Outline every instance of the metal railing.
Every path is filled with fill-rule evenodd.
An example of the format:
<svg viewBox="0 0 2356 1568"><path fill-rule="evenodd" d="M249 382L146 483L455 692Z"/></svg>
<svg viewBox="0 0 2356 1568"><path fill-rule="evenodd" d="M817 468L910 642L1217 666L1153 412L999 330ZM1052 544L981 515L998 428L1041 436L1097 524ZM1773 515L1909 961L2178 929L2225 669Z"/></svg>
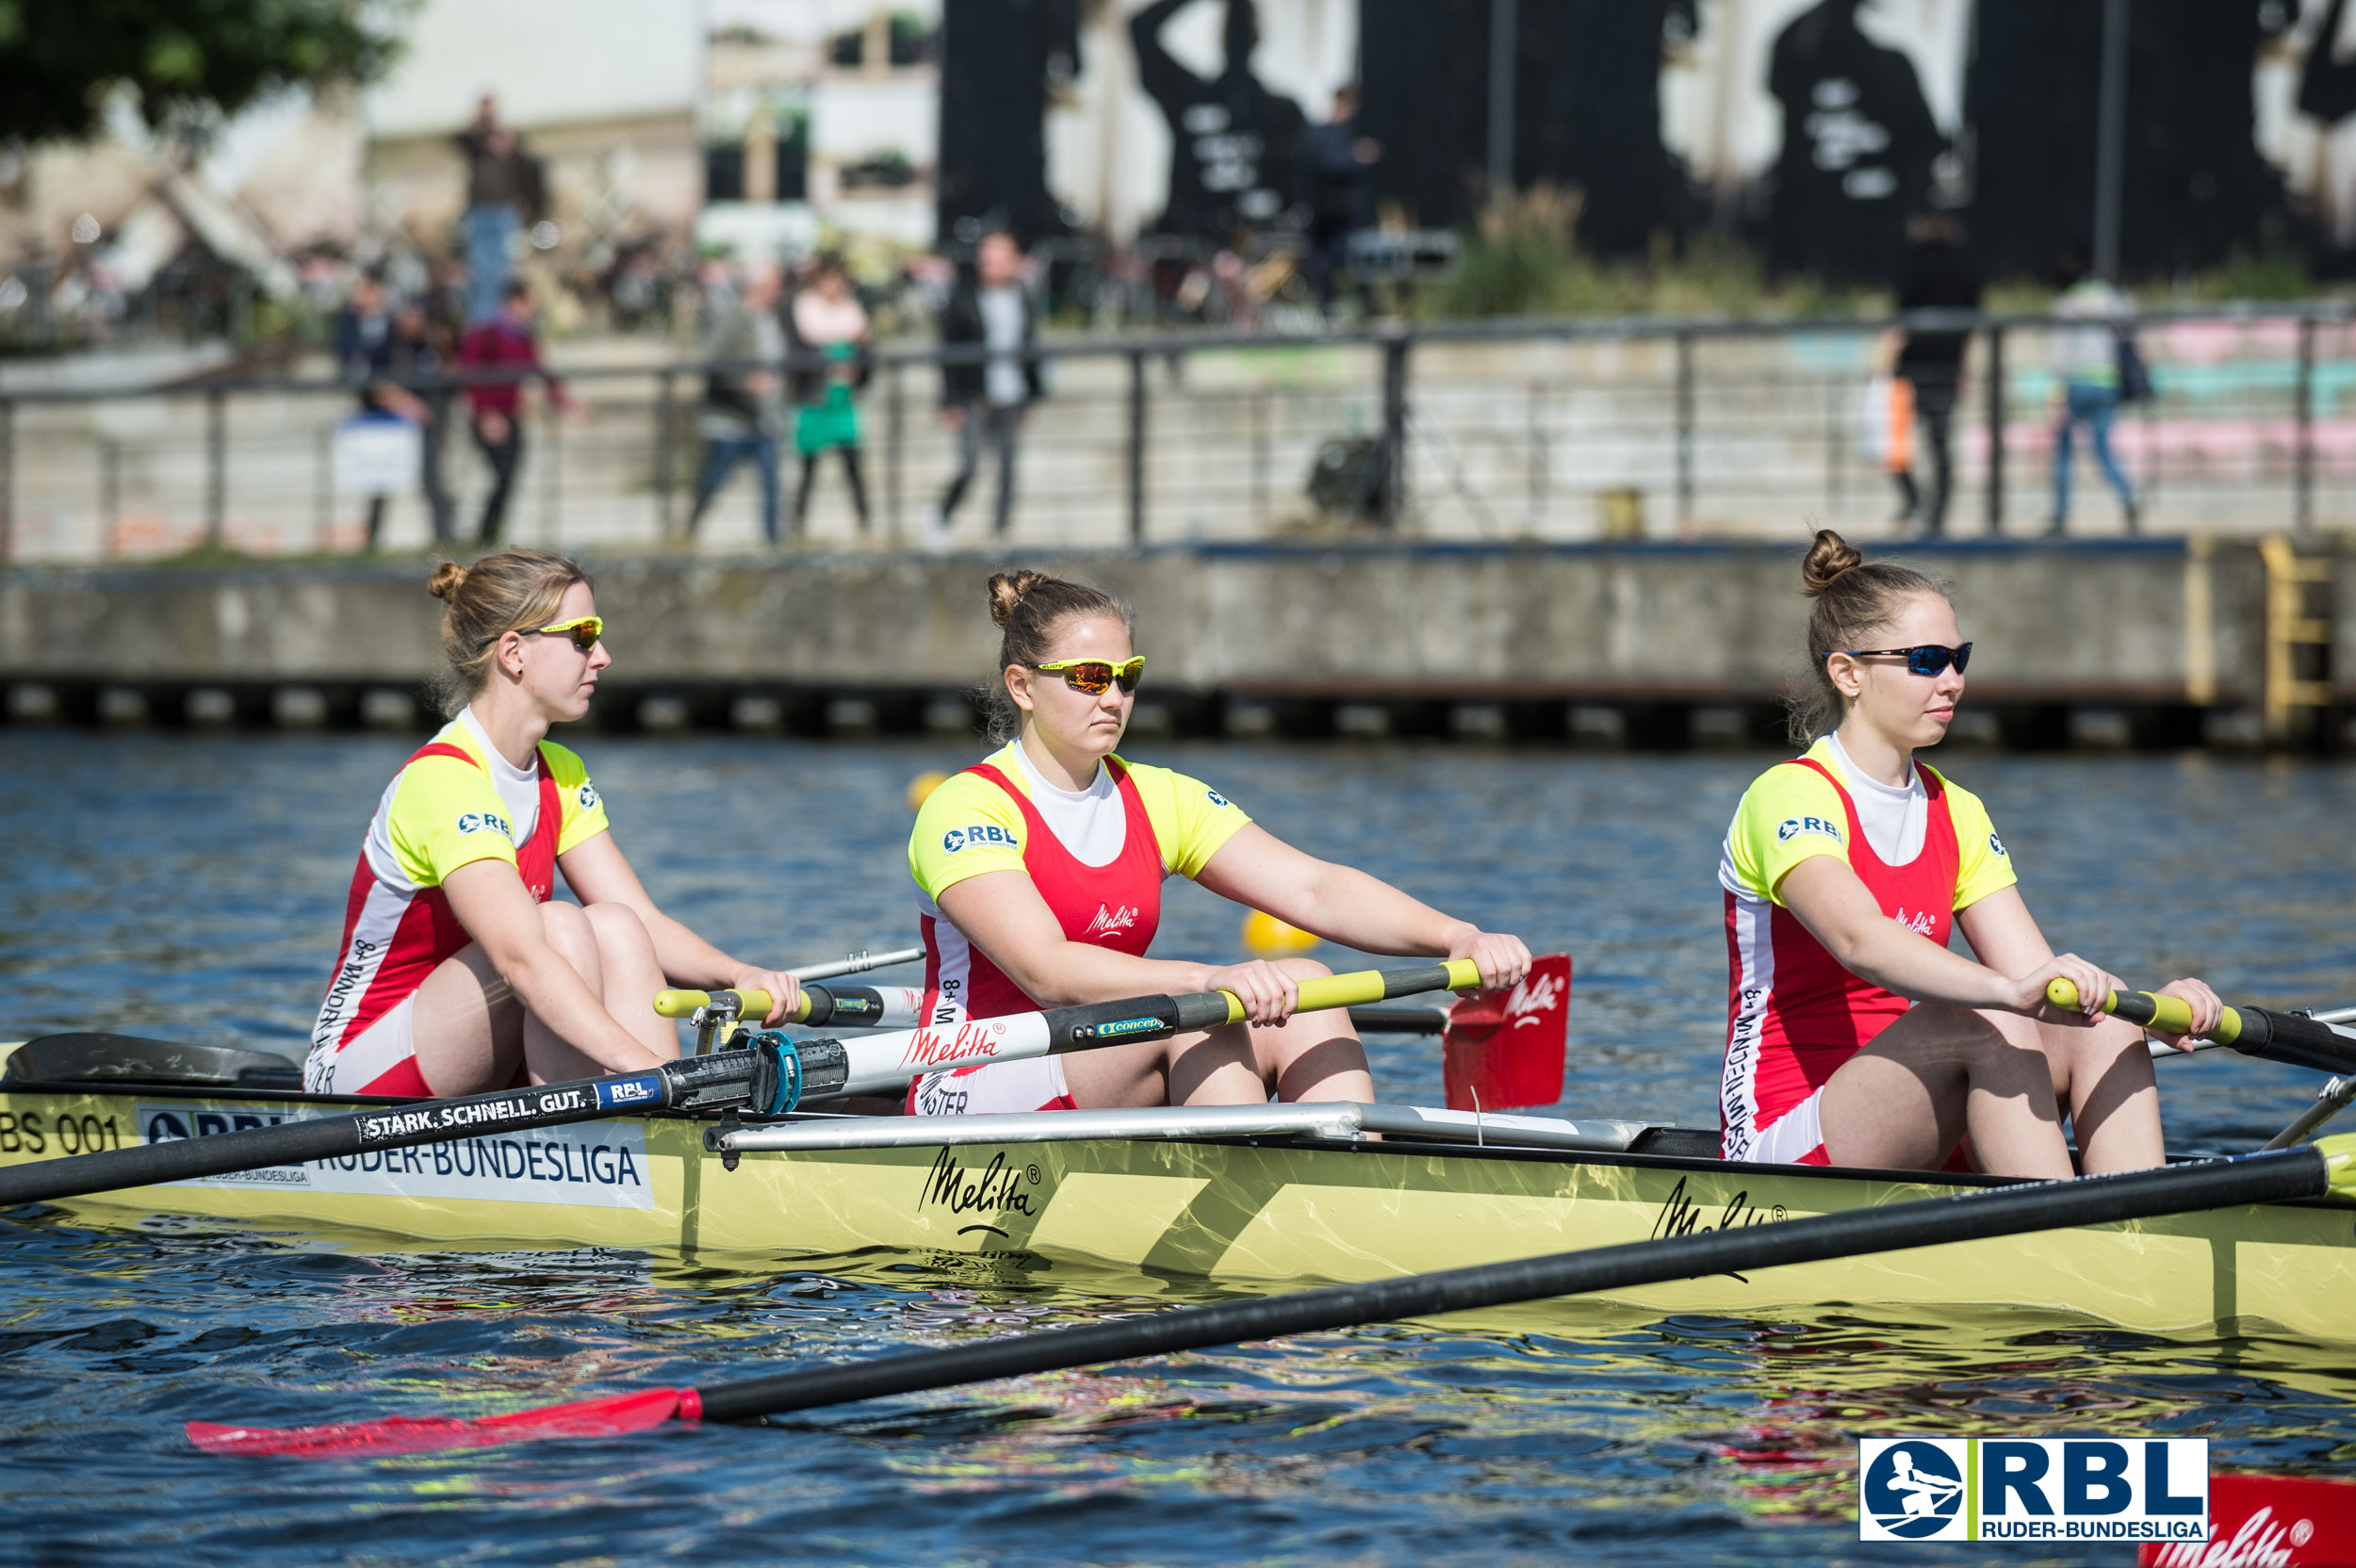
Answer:
<svg viewBox="0 0 2356 1568"><path fill-rule="evenodd" d="M1490 320L1306 336L1183 334L1042 340L1050 397L1032 411L1023 441L1013 543L1113 547L1331 532L1340 524L1442 539L1698 538L1776 532L1814 520L1871 533L1890 523L1898 492L1864 425L1864 399L1888 334L1900 327L1969 333L1963 400L1955 412L1951 533L2040 528L2051 479L2047 318L1937 314L1884 321ZM133 390L28 389L0 371L0 562L105 560L175 553L203 544L266 554L352 549L364 498L336 493L330 453L356 389L323 377L237 376ZM2120 412L2116 445L2142 498L2146 529L2252 534L2356 524L2356 320L2341 306L2147 314L2135 323L2157 395ZM671 359L656 363L554 365L589 412L577 426L542 405L527 417L527 462L506 538L567 547L685 547L704 376L734 368ZM861 405L875 542L914 543L957 460L957 441L933 416L943 364L981 359L981 350L891 343L878 349ZM754 540L751 476L739 475L696 545L732 549ZM823 545L858 540L830 463L806 538ZM468 533L485 477L455 427L442 434ZM2095 532L2120 526L2082 450L2075 524ZM1320 458L1346 466L1335 489L1351 519L1318 511L1305 492ZM986 468L960 518L961 538L986 537L996 475ZM429 543L420 499L396 500L389 545ZM467 384L516 377L513 371L436 384L459 406Z"/></svg>

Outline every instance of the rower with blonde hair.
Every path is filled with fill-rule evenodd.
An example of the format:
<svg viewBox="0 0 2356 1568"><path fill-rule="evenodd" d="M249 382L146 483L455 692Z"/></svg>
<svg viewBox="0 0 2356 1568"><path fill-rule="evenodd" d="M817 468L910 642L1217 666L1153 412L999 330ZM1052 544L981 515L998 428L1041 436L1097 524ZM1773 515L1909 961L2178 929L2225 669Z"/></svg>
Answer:
<svg viewBox="0 0 2356 1568"><path fill-rule="evenodd" d="M587 574L570 559L513 548L435 569L429 590L448 603L442 629L451 721L405 763L383 793L364 839L348 902L343 940L304 1066L304 1086L317 1093L459 1096L525 1082L557 1082L643 1070L678 1055L676 1026L652 1012L652 996L666 985L768 990L775 1022L799 1001L792 977L732 958L655 906L610 832L605 806L577 754L544 738L553 725L583 717L610 657ZM552 897L559 872L579 906Z"/></svg>

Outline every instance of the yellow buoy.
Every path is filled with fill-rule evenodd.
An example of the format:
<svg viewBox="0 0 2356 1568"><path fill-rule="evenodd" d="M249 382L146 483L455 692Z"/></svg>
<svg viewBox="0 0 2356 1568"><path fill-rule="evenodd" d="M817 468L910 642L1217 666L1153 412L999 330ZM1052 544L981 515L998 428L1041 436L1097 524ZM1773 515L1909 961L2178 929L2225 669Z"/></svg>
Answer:
<svg viewBox="0 0 2356 1568"><path fill-rule="evenodd" d="M1269 956L1308 952L1320 944L1319 938L1261 911L1252 910L1246 916L1241 928L1241 939L1246 949L1257 955Z"/></svg>
<svg viewBox="0 0 2356 1568"><path fill-rule="evenodd" d="M912 813L920 809L931 793L947 780L948 775L938 770L927 770L917 775L909 782L906 795L907 807Z"/></svg>

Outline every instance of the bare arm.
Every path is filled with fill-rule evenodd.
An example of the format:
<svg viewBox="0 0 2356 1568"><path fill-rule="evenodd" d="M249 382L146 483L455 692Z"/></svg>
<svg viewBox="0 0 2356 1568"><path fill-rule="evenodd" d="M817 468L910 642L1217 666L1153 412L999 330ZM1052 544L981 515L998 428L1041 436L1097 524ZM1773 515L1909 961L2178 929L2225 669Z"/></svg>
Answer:
<svg viewBox="0 0 2356 1568"><path fill-rule="evenodd" d="M512 863L502 859L481 859L450 872L441 884L453 912L501 976L537 1018L566 1041L611 1073L652 1070L662 1063L611 1017L577 970L547 941L538 907Z"/></svg>
<svg viewBox="0 0 2356 1568"><path fill-rule="evenodd" d="M1488 988L1508 988L1527 975L1531 956L1517 938L1484 933L1471 923L1448 917L1365 872L1313 858L1254 825L1246 825L1214 854L1197 880L1209 890L1339 943L1371 953L1474 959Z"/></svg>
<svg viewBox="0 0 2356 1568"><path fill-rule="evenodd" d="M1990 968L2008 974L2026 972L2053 962L2053 953L2016 888L2007 887L1993 892L1957 913L1957 922L1976 956ZM2223 1004L2203 982L2186 976L2161 988L2161 994L2178 996L2191 1004L2194 1016L2193 1037L2203 1035L2217 1024ZM2151 1032L2185 1050L2183 1037Z"/></svg>
<svg viewBox="0 0 2356 1568"><path fill-rule="evenodd" d="M1966 933L1988 962L1974 962L1890 920L1847 863L1832 856L1812 856L1787 872L1778 889L1785 906L1843 968L1864 979L1912 1000L2053 1018L2044 999L2045 984L2058 975L2076 984L2088 1012L2104 992L2120 985L2115 977L2072 955L2054 958L2012 889L1982 900L1966 912ZM2018 919L2008 919L1994 906L2008 896ZM1991 947L1982 948L1977 934L1988 935Z"/></svg>
<svg viewBox="0 0 2356 1568"><path fill-rule="evenodd" d="M1048 1007L1142 995L1214 989L1215 965L1138 957L1088 943L1071 941L1026 873L1010 870L972 876L942 890L937 899L943 915L1023 992Z"/></svg>
<svg viewBox="0 0 2356 1568"><path fill-rule="evenodd" d="M703 988L765 989L773 997L773 1008L764 1021L775 1023L791 1012L798 999L798 987L791 975L747 964L722 952L682 923L658 909L609 831L585 840L558 859L567 884L584 904L612 903L627 906L636 913L651 938L659 965L666 977L679 984Z"/></svg>
<svg viewBox="0 0 2356 1568"><path fill-rule="evenodd" d="M1009 870L967 878L938 895L942 913L1026 994L1050 1006L1154 993L1230 989L1242 999L1253 1022L1273 1022L1290 1014L1298 1000L1296 982L1270 964L1257 962L1229 967L1137 957L1065 939L1060 923L1025 874ZM1451 920L1370 876L1303 855L1254 825L1246 825L1214 855L1198 880L1209 890L1362 951L1473 958L1487 984L1502 988L1517 983L1529 971L1530 954L1517 939L1483 933L1467 923Z"/></svg>

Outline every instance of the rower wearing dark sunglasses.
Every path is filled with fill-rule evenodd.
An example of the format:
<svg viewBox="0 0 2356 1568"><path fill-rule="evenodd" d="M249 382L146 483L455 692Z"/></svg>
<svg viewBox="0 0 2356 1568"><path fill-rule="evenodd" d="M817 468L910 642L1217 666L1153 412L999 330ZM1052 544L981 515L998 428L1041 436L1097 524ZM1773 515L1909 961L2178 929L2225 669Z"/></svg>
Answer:
<svg viewBox="0 0 2356 1568"><path fill-rule="evenodd" d="M1909 568L1863 559L1835 532L1820 530L1803 569L1812 679L1793 709L1793 738L1807 753L1762 775L1745 793L1727 834L1721 865L1731 974L1728 1037L1722 1079L1722 1153L1732 1160L1894 1168L1951 1168L2033 1178L2070 1177L2074 1165L2059 1121L2067 1114L2086 1174L2157 1166L2164 1158L2157 1090L2140 1030L2090 1010L2120 980L2073 954L2055 956L2020 896L2011 859L1979 800L1914 758L1945 736L1963 691L1971 651L1941 587ZM2221 1004L2202 982L2185 978L2164 988L2190 1003L2198 1035L2216 1025ZM2046 983L2059 976L2076 985L2086 1010L2058 1010L2046 1002ZM1978 962L1946 946L1958 925Z"/></svg>
<svg viewBox="0 0 2356 1568"><path fill-rule="evenodd" d="M935 1018L941 1022L1137 995L1226 988L1243 999L1248 1023L1140 1043L934 1074L912 1085L908 1106L919 1115L1195 1103L1373 1099L1365 1053L1343 1011L1295 1015L1298 980L1327 972L1304 959L1227 966L1146 957L1159 920L1162 882L1173 874L1316 934L1369 953L1473 959L1489 987L1516 985L1531 962L1523 942L1443 915L1366 874L1317 859L1275 839L1212 787L1169 770L1127 762L1116 754L1145 663L1133 648L1127 606L1094 588L1026 571L990 579L990 613L1003 633L995 689L1000 752L935 789L919 811L909 845Z"/></svg>
<svg viewBox="0 0 2356 1568"><path fill-rule="evenodd" d="M675 1024L654 1015L648 1000L666 984L769 990L773 1022L799 1001L791 977L733 960L655 906L610 834L605 808L578 755L544 738L553 724L583 717L610 656L585 572L573 561L534 551L507 550L436 568L430 590L449 602L442 628L456 716L404 764L378 802L350 890L343 944L315 1027L303 1082L314 1092L447 1096L644 1070L679 1054ZM559 871L580 906L552 899Z"/></svg>

